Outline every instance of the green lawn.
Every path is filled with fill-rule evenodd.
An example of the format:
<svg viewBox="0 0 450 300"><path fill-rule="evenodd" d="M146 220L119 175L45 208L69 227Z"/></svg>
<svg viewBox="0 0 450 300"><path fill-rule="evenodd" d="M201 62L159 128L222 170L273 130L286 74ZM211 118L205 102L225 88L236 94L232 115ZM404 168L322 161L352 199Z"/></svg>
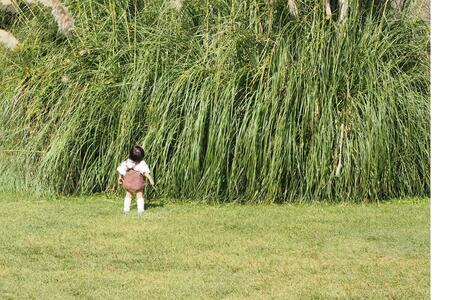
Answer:
<svg viewBox="0 0 450 300"><path fill-rule="evenodd" d="M362 299L428 299L430 294L429 251L429 199L398 200L380 204L215 205L155 201L142 217L136 215L135 202L131 215L121 215L122 201L118 197L103 195L81 198L39 199L10 194L0 194L0 299L28 298L45 299L79 298L102 299L133 299L140 298L175 299L266 299L270 298L293 299Z"/></svg>

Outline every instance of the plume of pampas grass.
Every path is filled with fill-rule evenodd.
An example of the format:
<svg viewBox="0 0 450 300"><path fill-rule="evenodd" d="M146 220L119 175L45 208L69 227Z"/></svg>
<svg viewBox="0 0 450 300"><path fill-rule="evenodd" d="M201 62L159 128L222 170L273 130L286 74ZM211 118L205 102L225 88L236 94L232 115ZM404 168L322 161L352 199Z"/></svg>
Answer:
<svg viewBox="0 0 450 300"><path fill-rule="evenodd" d="M330 0L325 0L324 5L325 3L325 10L326 16L327 18L331 18L332 17L332 13L331 8Z"/></svg>
<svg viewBox="0 0 450 300"><path fill-rule="evenodd" d="M52 0L24 0L25 3L30 4L41 4L48 7L52 7Z"/></svg>
<svg viewBox="0 0 450 300"><path fill-rule="evenodd" d="M348 15L348 10L349 6L348 4L348 0L339 0L339 8L340 12L339 21L342 22L346 20Z"/></svg>
<svg viewBox="0 0 450 300"><path fill-rule="evenodd" d="M67 7L62 4L59 0L23 0L29 4L41 4L52 9L52 14L54 19L58 26L60 32L67 36L74 28L74 21Z"/></svg>
<svg viewBox="0 0 450 300"><path fill-rule="evenodd" d="M298 9L297 5L296 0L288 0L288 7L291 14L292 15L296 17L297 15L298 17Z"/></svg>
<svg viewBox="0 0 450 300"><path fill-rule="evenodd" d="M54 19L58 26L60 32L67 36L74 28L74 21L67 7L62 4L59 0L24 0L25 3L30 4L41 4L52 9L52 14ZM2 9L15 12L16 10L15 3L11 0L0 0L0 9Z"/></svg>
<svg viewBox="0 0 450 300"><path fill-rule="evenodd" d="M67 36L74 28L74 21L68 9L58 0L52 0L46 1L40 0L38 1L44 5L48 5L43 3L45 2L49 4L52 9L52 14L56 23L57 23L60 32Z"/></svg>
<svg viewBox="0 0 450 300"><path fill-rule="evenodd" d="M23 0L28 4L41 4L52 9L52 14L54 19L58 26L60 32L67 36L74 28L74 21L67 7L62 4L59 0Z"/></svg>
<svg viewBox="0 0 450 300"><path fill-rule="evenodd" d="M0 29L0 43L2 43L5 47L10 49L12 50L16 49L19 44L19 42L10 32Z"/></svg>
<svg viewBox="0 0 450 300"><path fill-rule="evenodd" d="M399 11L404 7L404 0L392 0L394 1L390 1L390 4L393 9Z"/></svg>
<svg viewBox="0 0 450 300"><path fill-rule="evenodd" d="M0 10L4 10L9 12L16 13L17 11L15 4L10 0L0 0Z"/></svg>
<svg viewBox="0 0 450 300"><path fill-rule="evenodd" d="M183 5L183 0L171 0L170 5L173 8L177 11L180 12Z"/></svg>

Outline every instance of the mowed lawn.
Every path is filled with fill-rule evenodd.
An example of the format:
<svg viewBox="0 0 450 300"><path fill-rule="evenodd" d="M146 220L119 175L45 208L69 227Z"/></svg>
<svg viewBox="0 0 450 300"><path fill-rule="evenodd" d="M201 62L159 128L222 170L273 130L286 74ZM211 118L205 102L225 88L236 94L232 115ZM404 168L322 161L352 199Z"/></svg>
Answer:
<svg viewBox="0 0 450 300"><path fill-rule="evenodd" d="M394 200L380 204L307 204L283 205L213 205L156 200L143 216L137 216L134 200L132 214L126 215L121 214L122 202L118 196L101 195L89 197L47 199L0 193L0 299L32 298L39 299L61 299L72 298L97 299L313 299L428 299L430 294L429 227L429 199Z"/></svg>

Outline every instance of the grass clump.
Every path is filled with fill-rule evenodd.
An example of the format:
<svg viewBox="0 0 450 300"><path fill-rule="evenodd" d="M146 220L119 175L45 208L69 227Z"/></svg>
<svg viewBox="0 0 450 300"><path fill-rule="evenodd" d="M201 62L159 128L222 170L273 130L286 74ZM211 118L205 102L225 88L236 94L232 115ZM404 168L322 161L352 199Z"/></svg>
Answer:
<svg viewBox="0 0 450 300"><path fill-rule="evenodd" d="M369 1L353 1L345 23L327 19L322 2L305 1L295 17L291 15L286 1L177 1L179 9L174 9L174 1L65 1L75 20L75 31L67 39L54 28L48 11L32 7L15 17L2 12L0 19L5 28L13 31L24 45L19 52L0 51L0 125L0 167L4 189L27 189L66 193L89 193L115 189L115 168L134 143L142 144L155 171L161 196L195 198L288 201L299 199L379 199L429 193L429 29L426 23L405 14L392 12L388 6Z"/></svg>

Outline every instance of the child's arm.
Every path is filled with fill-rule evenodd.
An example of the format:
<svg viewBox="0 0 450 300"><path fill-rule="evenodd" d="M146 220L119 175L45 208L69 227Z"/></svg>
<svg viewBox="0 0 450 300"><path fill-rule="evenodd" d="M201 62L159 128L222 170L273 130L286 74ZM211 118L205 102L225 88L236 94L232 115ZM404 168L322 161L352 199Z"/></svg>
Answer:
<svg viewBox="0 0 450 300"><path fill-rule="evenodd" d="M155 185L153 177L149 174L151 173L144 173L144 176L149 180L151 185L153 186Z"/></svg>
<svg viewBox="0 0 450 300"><path fill-rule="evenodd" d="M127 170L126 163L124 160L122 163L121 161L121 163L117 169L119 177L118 178L118 184L121 185L122 185L123 181L123 177Z"/></svg>

